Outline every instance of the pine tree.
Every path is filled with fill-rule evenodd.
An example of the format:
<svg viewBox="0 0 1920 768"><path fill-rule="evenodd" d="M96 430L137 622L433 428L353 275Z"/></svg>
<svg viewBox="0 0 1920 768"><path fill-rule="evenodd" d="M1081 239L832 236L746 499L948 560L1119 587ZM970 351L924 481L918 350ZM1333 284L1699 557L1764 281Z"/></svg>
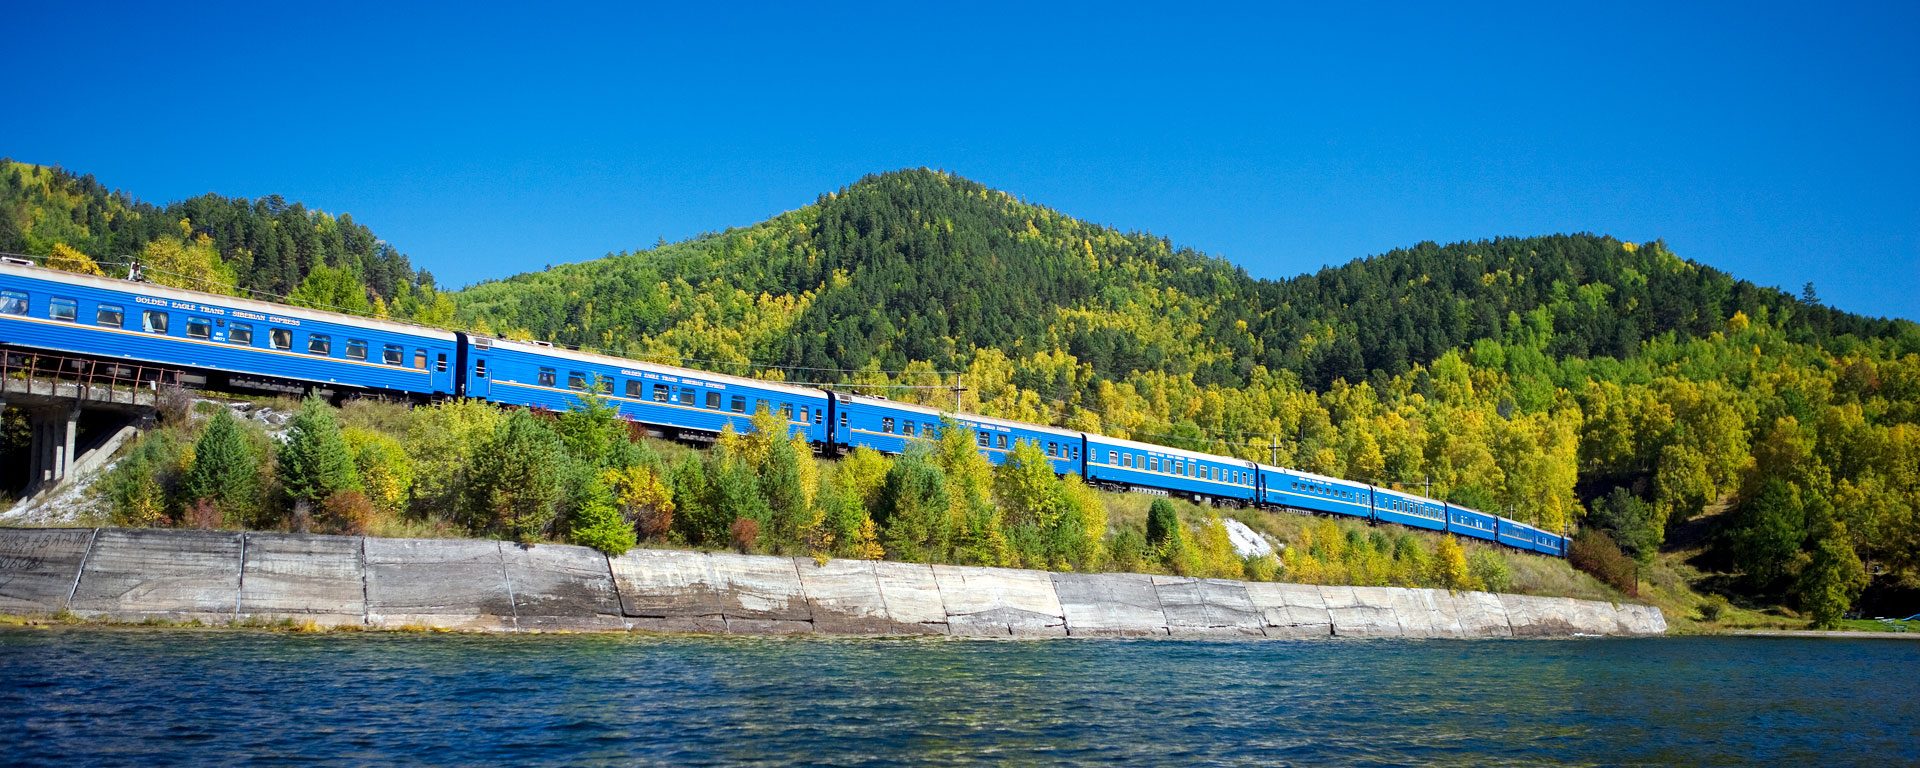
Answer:
<svg viewBox="0 0 1920 768"><path fill-rule="evenodd" d="M886 551L899 559L912 562L941 562L947 557L950 537L949 499L945 478L938 468L921 451L912 451L896 459L887 473L879 504L873 514L873 520L880 531L880 541Z"/></svg>
<svg viewBox="0 0 1920 768"><path fill-rule="evenodd" d="M259 458L246 436L243 427L228 409L222 408L213 415L195 443L193 461L181 486L188 504L207 501L220 511L226 526L245 526L256 509L259 474Z"/></svg>
<svg viewBox="0 0 1920 768"><path fill-rule="evenodd" d="M539 420L522 409L509 414L477 452L473 475L467 486L466 509L470 526L525 543L539 539L556 517L566 496L567 460L562 440Z"/></svg>
<svg viewBox="0 0 1920 768"><path fill-rule="evenodd" d="M336 492L359 489L359 480L353 460L334 415L333 408L318 397L308 397L302 404L300 410L289 422L286 444L279 454L278 473L283 492L293 503L293 527L302 532L308 530L313 506Z"/></svg>
<svg viewBox="0 0 1920 768"><path fill-rule="evenodd" d="M614 494L602 477L597 476L588 480L578 504L569 520L569 540L576 544L591 547L611 556L623 554L637 544L634 526L626 520L615 503Z"/></svg>
<svg viewBox="0 0 1920 768"><path fill-rule="evenodd" d="M1155 498L1149 508L1146 533L1147 547L1161 550L1178 541L1178 533L1180 529L1178 514L1172 502L1164 498Z"/></svg>

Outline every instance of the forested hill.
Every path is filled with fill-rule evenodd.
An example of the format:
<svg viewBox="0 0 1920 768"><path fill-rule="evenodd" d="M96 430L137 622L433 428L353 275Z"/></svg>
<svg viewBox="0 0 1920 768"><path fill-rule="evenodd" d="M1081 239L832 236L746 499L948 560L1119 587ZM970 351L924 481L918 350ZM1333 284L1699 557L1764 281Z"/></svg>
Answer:
<svg viewBox="0 0 1920 768"><path fill-rule="evenodd" d="M274 195L252 200L208 194L160 206L105 187L90 175L0 159L0 252L59 258L66 265L87 264L108 274L125 274L129 262L139 259L152 281L213 292L296 298L297 303L366 312L391 312L449 322L452 308L443 302L435 314L431 274L413 269L407 257L345 214L336 217Z"/></svg>
<svg viewBox="0 0 1920 768"><path fill-rule="evenodd" d="M1424 493L1559 530L1581 530L1586 567L1633 588L1632 557L1647 565L1673 533L1736 593L1832 619L1871 582L1920 609L1920 421L1920 327L1909 321L1865 318L1731 277L1653 244L1576 234L1411 247L1280 281L1257 280L1231 265L1153 236L1091 225L953 176L919 169L873 176L760 224L442 293L361 225L273 198L250 201L207 196L162 207L141 203L58 169L0 163L0 250L46 256L53 267L116 272L136 256L154 280L225 292L262 291L312 306L338 307L719 370L847 387L950 408L957 373L960 409L1255 459Z"/></svg>
<svg viewBox="0 0 1920 768"><path fill-rule="evenodd" d="M1254 280L1232 265L1154 237L1087 224L953 176L914 169L873 176L768 222L634 254L623 254L474 286L460 294L463 317L555 341L617 352L660 348L648 341L692 323L701 338L669 343L691 357L823 369L901 369L916 360L944 369L964 368L977 348L995 348L1014 356L1043 351L1067 352L1104 380L1152 370L1193 375L1198 384L1245 385L1254 366L1297 372L1310 387L1398 375L1481 338L1502 338L1515 323L1551 324L1553 356L1628 356L1646 339L1671 331L1694 337L1717 331L1735 312L1772 319L1795 340L1822 343L1840 336L1885 337L1912 326L1840 312L1679 259L1656 242L1643 248L1604 237L1576 235L1415 246L1283 281ZM716 325L744 325L754 330L709 340ZM740 293L708 300L695 293Z"/></svg>

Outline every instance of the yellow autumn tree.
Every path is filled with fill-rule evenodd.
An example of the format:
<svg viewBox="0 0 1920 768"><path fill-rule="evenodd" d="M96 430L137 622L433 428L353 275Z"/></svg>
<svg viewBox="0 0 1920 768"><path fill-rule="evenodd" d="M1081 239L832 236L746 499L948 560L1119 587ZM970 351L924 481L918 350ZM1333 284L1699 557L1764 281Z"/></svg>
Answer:
<svg viewBox="0 0 1920 768"><path fill-rule="evenodd" d="M86 254L63 243L57 243L53 246L52 253L46 260L45 267L87 275L104 276L104 273L95 261Z"/></svg>

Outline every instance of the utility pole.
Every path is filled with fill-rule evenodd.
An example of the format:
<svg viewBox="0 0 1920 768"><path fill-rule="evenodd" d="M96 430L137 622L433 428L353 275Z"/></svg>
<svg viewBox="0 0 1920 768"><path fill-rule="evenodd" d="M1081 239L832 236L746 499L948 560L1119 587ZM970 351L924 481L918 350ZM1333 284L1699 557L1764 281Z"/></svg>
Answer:
<svg viewBox="0 0 1920 768"><path fill-rule="evenodd" d="M1277 456L1280 445L1276 438L1270 438L1270 465L1274 466L1278 466L1278 461Z"/></svg>
<svg viewBox="0 0 1920 768"><path fill-rule="evenodd" d="M954 413L957 414L961 412L961 395L967 389L962 383L961 375L956 372L954 383L950 388L954 395Z"/></svg>

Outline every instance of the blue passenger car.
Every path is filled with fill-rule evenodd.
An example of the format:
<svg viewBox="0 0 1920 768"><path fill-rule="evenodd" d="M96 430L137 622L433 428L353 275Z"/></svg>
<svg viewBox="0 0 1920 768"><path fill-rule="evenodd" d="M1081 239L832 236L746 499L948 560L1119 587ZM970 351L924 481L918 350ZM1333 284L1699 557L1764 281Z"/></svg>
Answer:
<svg viewBox="0 0 1920 768"><path fill-rule="evenodd" d="M578 406L580 393L595 389L626 419L679 431L717 434L730 425L738 432L752 431L751 416L762 408L782 416L794 432L803 433L810 442L823 445L827 439L827 403L825 393L817 390L631 360L537 344L469 336L467 352L466 395L508 404L562 411Z"/></svg>
<svg viewBox="0 0 1920 768"><path fill-rule="evenodd" d="M1238 503L1251 503L1254 499L1257 480L1255 466L1252 462L1185 450L1086 433L1087 448L1086 477L1089 481L1113 487L1157 489L1180 495L1226 500Z"/></svg>
<svg viewBox="0 0 1920 768"><path fill-rule="evenodd" d="M1565 556L1566 538L1564 537L1535 528L1535 533L1533 550L1541 554L1558 557Z"/></svg>
<svg viewBox="0 0 1920 768"><path fill-rule="evenodd" d="M1446 530L1448 518L1445 506L1441 503L1425 497L1376 486L1373 490L1373 514L1376 519L1429 530Z"/></svg>
<svg viewBox="0 0 1920 768"><path fill-rule="evenodd" d="M1490 514L1448 503L1446 507L1448 519L1448 530L1461 535L1488 541L1495 541L1497 536L1497 518Z"/></svg>
<svg viewBox="0 0 1920 768"><path fill-rule="evenodd" d="M1502 517L1497 519L1497 541L1504 545L1527 551L1534 551L1536 530L1530 526Z"/></svg>
<svg viewBox="0 0 1920 768"><path fill-rule="evenodd" d="M1266 465L1257 465L1261 478L1262 503L1308 511L1365 518L1371 518L1373 513L1372 488L1368 485L1307 472Z"/></svg>
<svg viewBox="0 0 1920 768"><path fill-rule="evenodd" d="M1079 433L1058 428L968 414L954 414L927 407L877 397L835 392L837 426L836 439L845 447L864 447L890 454L905 453L914 443L930 444L937 440L945 418L952 418L959 427L969 430L980 453L996 466L1004 462L1009 451L1020 442L1033 442L1046 454L1056 474L1078 473L1082 447Z"/></svg>
<svg viewBox="0 0 1920 768"><path fill-rule="evenodd" d="M232 385L279 385L380 391L426 397L455 393L456 334L436 329L111 278L83 275L8 262L0 264L0 344L197 369Z"/></svg>

